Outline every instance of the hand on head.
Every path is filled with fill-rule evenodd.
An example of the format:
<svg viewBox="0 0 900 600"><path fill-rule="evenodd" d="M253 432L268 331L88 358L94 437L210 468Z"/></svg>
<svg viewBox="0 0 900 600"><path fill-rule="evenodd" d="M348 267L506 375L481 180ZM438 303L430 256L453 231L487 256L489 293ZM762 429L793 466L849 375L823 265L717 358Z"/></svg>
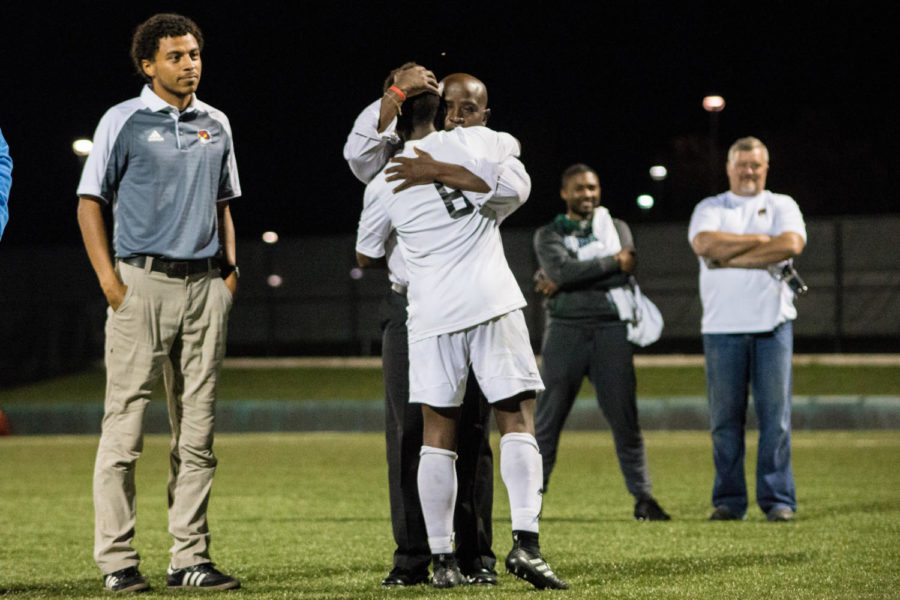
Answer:
<svg viewBox="0 0 900 600"><path fill-rule="evenodd" d="M407 98L427 92L439 94L438 82L433 72L420 65L413 63L407 63L407 64L393 71L391 85L401 90Z"/></svg>

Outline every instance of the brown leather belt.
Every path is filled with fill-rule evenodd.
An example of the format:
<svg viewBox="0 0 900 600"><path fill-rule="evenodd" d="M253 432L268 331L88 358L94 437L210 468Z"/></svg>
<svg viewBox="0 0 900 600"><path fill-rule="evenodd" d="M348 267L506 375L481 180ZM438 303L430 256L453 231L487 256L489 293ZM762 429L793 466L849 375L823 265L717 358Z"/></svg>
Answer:
<svg viewBox="0 0 900 600"><path fill-rule="evenodd" d="M156 272L162 273L171 278L184 278L194 274L203 273L215 270L219 271L219 261L213 258L190 260L175 260L159 257L153 257L142 255L118 259L122 262L140 268L144 268L149 259L151 262L150 270Z"/></svg>

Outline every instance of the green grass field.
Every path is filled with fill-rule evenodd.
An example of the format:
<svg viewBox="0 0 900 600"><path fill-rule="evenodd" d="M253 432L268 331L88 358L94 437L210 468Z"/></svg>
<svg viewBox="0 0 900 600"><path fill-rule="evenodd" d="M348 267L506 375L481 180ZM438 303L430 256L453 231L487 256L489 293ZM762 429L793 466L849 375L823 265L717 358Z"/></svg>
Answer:
<svg viewBox="0 0 900 600"><path fill-rule="evenodd" d="M382 370L375 368L304 368L226 368L222 371L219 397L221 401L238 400L381 400L383 396ZM900 395L900 366L871 366L797 365L794 369L794 395ZM78 374L0 390L0 405L22 402L102 402L106 378L102 368L95 368ZM689 396L706 396L703 366L683 367L637 367L638 395L643 398ZM580 392L582 396L594 395L587 381ZM156 397L163 398L159 387Z"/></svg>
<svg viewBox="0 0 900 600"><path fill-rule="evenodd" d="M895 432L797 432L794 443L794 462L800 506L796 522L772 525L754 508L745 522L707 522L712 469L709 435L701 432L647 432L646 439L657 498L675 519L667 523L639 523L631 520L631 501L624 488L608 432L570 432L563 435L558 466L544 502L542 541L548 560L572 588L566 592L545 592L555 597L662 599L779 598L801 599L896 598L900 595L900 436ZM260 598L535 598L542 594L504 574L497 589L434 590L427 586L388 591L378 585L389 568L392 550L382 436L378 434L247 434L216 436L216 451L220 461L210 509L214 560L244 581L244 589L228 596ZM0 596L31 598L102 598L99 573L91 560L92 533L91 475L96 436L0 437L0 516ZM147 598L198 597L164 591L168 545L165 502L167 438L149 435L138 468L138 521L136 546L143 556L142 570L155 589ZM502 560L509 548L508 504L498 473L494 511L495 551ZM747 469L752 474L755 443L750 444Z"/></svg>

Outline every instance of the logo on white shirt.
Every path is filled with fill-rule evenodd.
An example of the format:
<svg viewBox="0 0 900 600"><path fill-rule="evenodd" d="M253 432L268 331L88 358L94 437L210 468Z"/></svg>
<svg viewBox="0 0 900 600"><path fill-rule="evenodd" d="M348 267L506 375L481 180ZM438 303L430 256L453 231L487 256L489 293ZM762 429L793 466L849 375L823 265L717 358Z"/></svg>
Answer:
<svg viewBox="0 0 900 600"><path fill-rule="evenodd" d="M203 144L207 144L211 142L211 137L208 131L204 129L198 132L198 137Z"/></svg>
<svg viewBox="0 0 900 600"><path fill-rule="evenodd" d="M151 134L148 136L147 141L150 142L163 142L164 140L163 136L156 130L153 130Z"/></svg>

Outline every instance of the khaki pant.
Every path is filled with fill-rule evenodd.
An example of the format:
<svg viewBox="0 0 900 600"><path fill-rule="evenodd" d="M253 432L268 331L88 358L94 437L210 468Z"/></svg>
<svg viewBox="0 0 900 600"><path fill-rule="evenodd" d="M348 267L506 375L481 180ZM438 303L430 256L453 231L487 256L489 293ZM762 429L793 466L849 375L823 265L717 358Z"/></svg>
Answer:
<svg viewBox="0 0 900 600"><path fill-rule="evenodd" d="M95 534L95 560L103 574L138 565L140 558L132 546L136 515L134 466L143 449L143 413L160 374L164 374L172 435L168 492L169 531L173 538L171 566L181 568L210 561L207 507L216 461L212 450L217 377L224 356L228 314L232 303L231 294L216 270L176 279L150 270L151 261L142 269L119 262L117 269L128 290L118 310L108 309L106 328L106 351L107 384L104 415L94 474Z"/></svg>

